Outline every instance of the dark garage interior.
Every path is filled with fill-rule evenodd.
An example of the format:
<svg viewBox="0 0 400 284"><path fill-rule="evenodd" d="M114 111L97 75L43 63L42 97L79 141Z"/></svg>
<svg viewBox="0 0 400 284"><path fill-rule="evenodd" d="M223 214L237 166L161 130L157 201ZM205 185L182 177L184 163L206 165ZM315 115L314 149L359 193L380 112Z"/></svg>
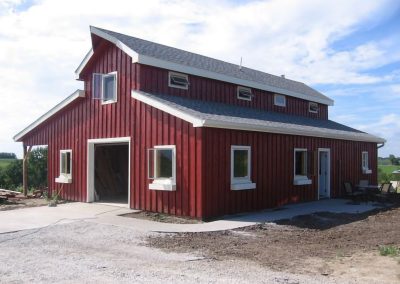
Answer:
<svg viewBox="0 0 400 284"><path fill-rule="evenodd" d="M129 173L128 175L129 167L129 148L128 144L109 144L105 145L95 145L95 186L96 200L99 201L111 203L128 203L128 185Z"/></svg>

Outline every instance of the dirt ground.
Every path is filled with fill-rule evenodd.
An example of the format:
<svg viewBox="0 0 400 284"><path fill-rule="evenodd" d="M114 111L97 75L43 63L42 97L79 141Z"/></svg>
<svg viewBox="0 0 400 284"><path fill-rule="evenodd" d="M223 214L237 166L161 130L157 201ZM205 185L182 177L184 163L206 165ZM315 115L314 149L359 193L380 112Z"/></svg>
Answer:
<svg viewBox="0 0 400 284"><path fill-rule="evenodd" d="M202 223L202 221L194 219L181 217L159 213L140 211L141 212L137 212L119 215L123 217L136 218L153 221L166 223L185 224L193 224Z"/></svg>
<svg viewBox="0 0 400 284"><path fill-rule="evenodd" d="M379 246L390 245L400 248L400 207L395 208L378 210L361 214L348 214L320 213L296 217L290 220L283 220L277 223L270 223L234 230L217 232L168 234L163 236L153 236L148 238L148 245L168 251L181 252L194 252L201 253L206 257L218 260L244 260L251 261L275 271L285 271L296 274L317 275L325 275L331 277L344 277L348 279L357 279L363 282L400 283L400 258L379 255Z"/></svg>
<svg viewBox="0 0 400 284"><path fill-rule="evenodd" d="M7 201L3 201L3 203L0 203L0 211L8 210L12 210L16 209L25 208L31 207L44 206L48 205L49 202L44 198L27 198L22 195L18 196L11 198L10 197Z"/></svg>

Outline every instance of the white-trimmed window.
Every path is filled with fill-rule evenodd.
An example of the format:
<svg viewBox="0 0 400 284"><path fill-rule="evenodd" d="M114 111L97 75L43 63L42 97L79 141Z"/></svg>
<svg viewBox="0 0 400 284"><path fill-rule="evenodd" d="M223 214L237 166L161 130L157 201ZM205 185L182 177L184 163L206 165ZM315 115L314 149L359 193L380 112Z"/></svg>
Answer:
<svg viewBox="0 0 400 284"><path fill-rule="evenodd" d="M274 105L284 107L286 107L286 97L285 95L275 94L274 95Z"/></svg>
<svg viewBox="0 0 400 284"><path fill-rule="evenodd" d="M235 190L254 189L257 185L251 181L251 146L244 146L232 145L231 148L231 189Z"/></svg>
<svg viewBox="0 0 400 284"><path fill-rule="evenodd" d="M160 145L148 150L148 178L153 180L153 182L149 184L149 189L156 190L166 190L171 191L176 190L176 149L175 145Z"/></svg>
<svg viewBox="0 0 400 284"><path fill-rule="evenodd" d="M314 113L318 113L319 109L318 103L313 102L309 102L308 108L309 112Z"/></svg>
<svg viewBox="0 0 400 284"><path fill-rule="evenodd" d="M110 72L112 73L105 74L93 73L92 84L92 95L93 99L100 99L102 102L102 104L106 104L113 103L117 102L117 72Z"/></svg>
<svg viewBox="0 0 400 284"><path fill-rule="evenodd" d="M244 100L251 101L253 96L252 91L250 88L242 87L243 86L238 86L237 89L237 98L241 100Z"/></svg>
<svg viewBox="0 0 400 284"><path fill-rule="evenodd" d="M371 174L372 172L373 171L369 169L369 160L368 153L367 151L363 151L362 154L362 172L365 174Z"/></svg>
<svg viewBox="0 0 400 284"><path fill-rule="evenodd" d="M187 90L189 86L189 84L188 75L186 74L178 73L170 71L168 75L168 86L170 87L183 89Z"/></svg>
<svg viewBox="0 0 400 284"><path fill-rule="evenodd" d="M59 177L57 177L55 181L59 183L71 183L72 181L72 151L73 150L70 149L66 150L60 150L60 173Z"/></svg>
<svg viewBox="0 0 400 284"><path fill-rule="evenodd" d="M295 148L294 151L294 185L300 185L311 184L311 180L308 177L308 154L307 149L299 148Z"/></svg>

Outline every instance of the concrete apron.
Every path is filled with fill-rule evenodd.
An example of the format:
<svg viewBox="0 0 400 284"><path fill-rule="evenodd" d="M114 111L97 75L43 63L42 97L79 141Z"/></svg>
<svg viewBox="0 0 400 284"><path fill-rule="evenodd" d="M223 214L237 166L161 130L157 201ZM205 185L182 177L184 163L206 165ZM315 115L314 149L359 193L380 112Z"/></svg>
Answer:
<svg viewBox="0 0 400 284"><path fill-rule="evenodd" d="M139 211L124 208L101 204L91 203L82 203L76 202L59 205L56 207L38 207L5 211L0 211L0 233L10 232L31 229L40 228L58 224L68 223L78 221L85 221L131 228L141 232L162 232L166 233L187 232L201 232L227 230L268 222L272 222L283 219L289 219L301 215L305 215L320 212L345 213L361 213L379 208L379 205L370 203L352 204L349 200L335 199L328 199L319 201L288 205L276 210L266 210L238 215L225 217L215 221L196 224L179 224L163 223L135 218L122 217L118 215Z"/></svg>

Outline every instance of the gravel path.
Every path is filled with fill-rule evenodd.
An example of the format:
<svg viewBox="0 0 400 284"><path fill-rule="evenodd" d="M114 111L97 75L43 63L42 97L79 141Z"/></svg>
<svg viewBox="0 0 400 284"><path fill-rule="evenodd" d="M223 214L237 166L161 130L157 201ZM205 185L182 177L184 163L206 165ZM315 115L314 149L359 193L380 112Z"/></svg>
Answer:
<svg viewBox="0 0 400 284"><path fill-rule="evenodd" d="M155 283L285 283L357 283L317 275L313 277L305 275L296 275L271 271L250 261L236 261L207 259L191 254L166 253L154 248L144 246L143 241L147 236L132 229L83 221L79 221L72 223L55 225L36 230L28 230L15 233L0 234L0 283Z"/></svg>

